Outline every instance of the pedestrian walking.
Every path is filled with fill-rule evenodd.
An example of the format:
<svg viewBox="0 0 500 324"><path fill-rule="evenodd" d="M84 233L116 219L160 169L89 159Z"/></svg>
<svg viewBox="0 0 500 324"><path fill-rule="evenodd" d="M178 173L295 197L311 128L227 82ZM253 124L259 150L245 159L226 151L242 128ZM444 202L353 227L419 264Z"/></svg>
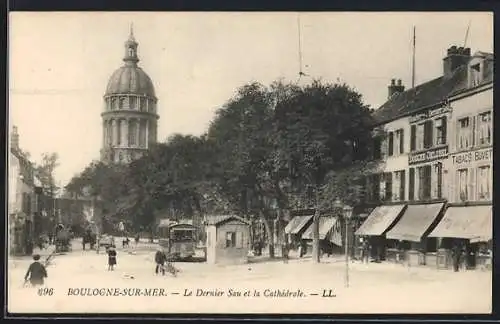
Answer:
<svg viewBox="0 0 500 324"><path fill-rule="evenodd" d="M165 266L164 268L165 263L167 260L166 255L162 248L159 248L156 253L155 256L155 264L156 262L155 274L158 275L161 271L162 275L165 275Z"/></svg>
<svg viewBox="0 0 500 324"><path fill-rule="evenodd" d="M34 262L30 264L25 276L25 282L29 281L33 287L34 286L43 285L44 283L44 278L47 278L47 272L45 266L43 265L39 262L40 258L40 255L36 254L33 257Z"/></svg>
<svg viewBox="0 0 500 324"><path fill-rule="evenodd" d="M286 265L288 263L289 257L289 246L287 242L285 242L282 246L282 253L283 261Z"/></svg>
<svg viewBox="0 0 500 324"><path fill-rule="evenodd" d="M362 242L362 263L368 263L369 261L369 244L367 239L365 237Z"/></svg>
<svg viewBox="0 0 500 324"><path fill-rule="evenodd" d="M138 232L135 237L135 245L137 246L139 242L140 236Z"/></svg>
<svg viewBox="0 0 500 324"><path fill-rule="evenodd" d="M461 250L457 243L455 244L452 249L452 253L453 265L454 272L458 272L459 271Z"/></svg>
<svg viewBox="0 0 500 324"><path fill-rule="evenodd" d="M117 263L116 256L117 258L117 253L114 245L113 245L109 247L107 251L108 257L108 271L113 271L114 269L114 267Z"/></svg>

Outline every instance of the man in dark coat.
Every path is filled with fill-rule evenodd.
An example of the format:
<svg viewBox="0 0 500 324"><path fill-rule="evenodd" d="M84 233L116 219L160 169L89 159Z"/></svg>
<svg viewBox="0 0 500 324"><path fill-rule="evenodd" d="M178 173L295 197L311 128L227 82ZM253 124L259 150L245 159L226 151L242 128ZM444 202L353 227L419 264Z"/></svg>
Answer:
<svg viewBox="0 0 500 324"><path fill-rule="evenodd" d="M453 267L455 272L458 272L459 270L461 256L462 252L460 246L457 244L455 244L452 249Z"/></svg>
<svg viewBox="0 0 500 324"><path fill-rule="evenodd" d="M44 284L44 280L47 276L47 272L45 266L40 263L39 261L41 256L37 254L33 256L34 262L30 264L25 276L25 281L29 280L32 286L42 285Z"/></svg>
<svg viewBox="0 0 500 324"><path fill-rule="evenodd" d="M155 255L155 264L156 262L155 274L157 274L161 271L162 274L165 275L165 272L164 265L167 260L166 255L163 251L162 249L158 249L158 250Z"/></svg>

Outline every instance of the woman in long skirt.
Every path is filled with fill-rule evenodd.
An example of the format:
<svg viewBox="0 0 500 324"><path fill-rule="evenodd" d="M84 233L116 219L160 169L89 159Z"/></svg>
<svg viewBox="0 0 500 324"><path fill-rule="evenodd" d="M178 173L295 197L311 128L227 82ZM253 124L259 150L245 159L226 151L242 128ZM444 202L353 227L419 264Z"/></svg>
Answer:
<svg viewBox="0 0 500 324"><path fill-rule="evenodd" d="M113 271L114 269L114 267L117 263L116 259L117 253L114 247L114 246L109 247L109 248L107 252L108 256L108 271Z"/></svg>

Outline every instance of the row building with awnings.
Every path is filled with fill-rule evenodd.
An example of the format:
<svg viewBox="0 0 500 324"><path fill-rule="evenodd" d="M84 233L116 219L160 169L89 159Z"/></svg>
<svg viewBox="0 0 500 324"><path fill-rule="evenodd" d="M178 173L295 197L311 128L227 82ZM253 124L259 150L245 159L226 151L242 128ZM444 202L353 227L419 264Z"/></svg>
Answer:
<svg viewBox="0 0 500 324"><path fill-rule="evenodd" d="M471 49L453 46L448 49L443 61L443 74L439 77L406 90L400 80L391 80L387 102L373 113L377 121L378 145L375 156L381 163L380 171L366 178L366 200L380 203L355 232L356 237L366 238L370 243L372 256L378 260L406 261L411 264L435 267L450 267L451 250L455 245L464 250L466 265L474 268L488 250L487 242L492 240L492 167L493 54L480 52L471 55Z"/></svg>

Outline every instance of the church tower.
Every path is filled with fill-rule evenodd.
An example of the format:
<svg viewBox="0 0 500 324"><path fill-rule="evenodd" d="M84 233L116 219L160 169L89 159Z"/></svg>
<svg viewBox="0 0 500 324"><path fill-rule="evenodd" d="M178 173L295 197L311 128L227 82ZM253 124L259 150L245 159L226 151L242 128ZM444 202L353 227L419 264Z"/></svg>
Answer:
<svg viewBox="0 0 500 324"><path fill-rule="evenodd" d="M157 111L157 100L152 80L138 65L139 59L137 53L138 44L136 41L131 26L129 38L125 43L124 65L115 71L110 77L104 97L104 110L101 115L102 119L103 135L101 155L101 161L108 163L128 163L144 154L152 144L157 142L157 122L159 118Z"/></svg>

